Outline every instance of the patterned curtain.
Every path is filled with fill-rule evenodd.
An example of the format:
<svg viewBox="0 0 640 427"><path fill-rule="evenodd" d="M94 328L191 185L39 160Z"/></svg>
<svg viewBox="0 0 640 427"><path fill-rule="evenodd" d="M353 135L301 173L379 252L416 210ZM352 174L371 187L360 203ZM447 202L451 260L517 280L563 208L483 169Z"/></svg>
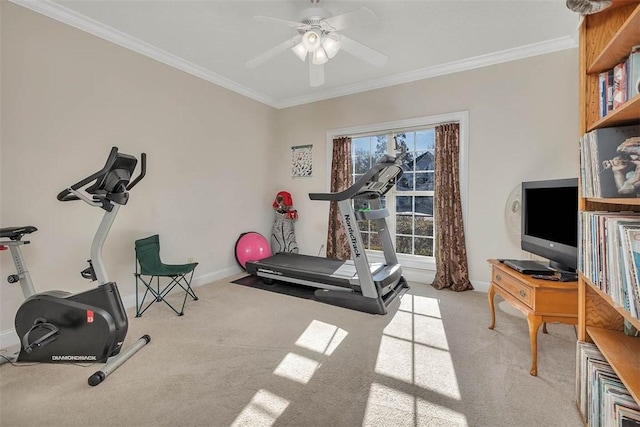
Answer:
<svg viewBox="0 0 640 427"><path fill-rule="evenodd" d="M459 124L454 123L436 126L435 188L434 193L434 210L437 226L435 251L436 265L436 275L432 285L436 289L449 288L454 291L472 290L473 286L469 281L460 192L459 171Z"/></svg>
<svg viewBox="0 0 640 427"><path fill-rule="evenodd" d="M351 148L351 138L347 137L341 137L333 140L333 153L331 171L331 177L330 192L336 192L344 190L351 185L352 175ZM343 260L348 260L351 256L351 251L349 242L342 221L337 202L330 202L329 221L326 249L326 254L327 258L333 258Z"/></svg>

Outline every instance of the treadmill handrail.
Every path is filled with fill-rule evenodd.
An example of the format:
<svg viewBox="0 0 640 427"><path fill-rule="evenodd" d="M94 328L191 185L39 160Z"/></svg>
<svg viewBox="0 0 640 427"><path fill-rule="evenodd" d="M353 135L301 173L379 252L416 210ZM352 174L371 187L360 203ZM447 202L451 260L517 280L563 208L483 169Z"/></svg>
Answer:
<svg viewBox="0 0 640 427"><path fill-rule="evenodd" d="M340 192L330 193L309 193L309 198L312 200L339 201L354 198L371 178L384 169L392 167L398 168L399 173L395 175L396 179L402 176L403 171L401 167L398 163L398 159L390 155L385 155L384 157L363 175L350 187Z"/></svg>

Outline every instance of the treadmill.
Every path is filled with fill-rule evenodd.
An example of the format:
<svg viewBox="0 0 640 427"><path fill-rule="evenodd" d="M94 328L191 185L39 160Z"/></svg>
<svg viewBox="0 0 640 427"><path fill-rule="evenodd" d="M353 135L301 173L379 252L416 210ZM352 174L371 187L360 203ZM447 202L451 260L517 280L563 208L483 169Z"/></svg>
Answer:
<svg viewBox="0 0 640 427"><path fill-rule="evenodd" d="M385 154L375 165L346 190L335 193L309 193L310 200L336 201L351 245L351 260L345 261L291 253L279 253L264 259L246 262L245 266L249 274L260 277L267 284L277 281L317 288L314 294L316 300L343 307L374 314L387 314L386 308L395 298L403 295L409 288L398 262L386 221L389 214L387 209L381 207L380 197L387 193L402 175L403 171L400 162L400 157ZM382 245L385 263L369 263L358 226L357 220L373 220ZM355 211L353 205L353 199L369 201L369 208Z"/></svg>

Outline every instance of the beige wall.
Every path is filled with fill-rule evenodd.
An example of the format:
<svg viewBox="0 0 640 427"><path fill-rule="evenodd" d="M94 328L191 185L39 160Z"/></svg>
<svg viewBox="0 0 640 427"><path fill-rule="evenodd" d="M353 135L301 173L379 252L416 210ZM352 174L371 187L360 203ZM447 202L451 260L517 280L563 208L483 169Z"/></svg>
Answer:
<svg viewBox="0 0 640 427"><path fill-rule="evenodd" d="M37 291L60 289L77 292L94 286L79 275L89 257L90 244L103 212L80 202L61 203L55 199L58 192L101 168L113 144L123 152L139 156L140 151L148 153L148 174L132 191L129 203L121 209L104 248L104 257L111 280L117 281L124 299L134 293L134 240L158 232L161 236L162 253L167 262L182 263L190 256L201 263L195 272L203 281L239 271L232 251L239 233L253 229L268 230L271 224L270 207L276 184L269 180L272 169L268 164L275 128L277 110L15 5L2 1L2 113L0 226L33 225L39 228L24 251ZM7 284L4 278L13 271L8 252L1 252L0 331L13 329L13 317L23 298L19 286Z"/></svg>
<svg viewBox="0 0 640 427"><path fill-rule="evenodd" d="M282 110L278 115L279 156L286 158L292 145L313 143L314 177L305 179L293 179L287 176L288 169L282 167L277 183L284 189L290 189L301 217L296 226L297 239L303 253L316 254L326 238L328 205L308 200L307 193L328 191L326 130L345 128L468 110L469 118L468 141L468 184L466 236L471 280L479 290L488 290L489 270L485 261L489 258L527 257L519 248L519 242L509 236L504 219L505 203L512 189L522 181L577 176L578 170L577 143L577 49L561 52L376 90ZM430 281L432 274L410 275L409 279Z"/></svg>
<svg viewBox="0 0 640 427"><path fill-rule="evenodd" d="M132 191L130 203L122 208L105 247L104 256L111 279L117 281L124 299L130 301L134 290L133 240L160 232L165 260L184 263L191 256L201 263L197 271L200 283L237 271L232 247L241 231L256 230L268 236L272 222L271 203L278 189L290 191L300 215L295 231L302 253L316 255L326 239L327 205L308 200L307 193L327 190L327 130L463 111L469 112L467 237L471 278L479 290L486 289L489 271L484 262L489 257L524 257L504 226L504 205L509 192L523 180L575 176L578 170L576 144L577 114L576 49L329 100L278 111L90 35L6 2L1 2L1 55L0 226L36 225L39 229L24 252L38 291L61 289L77 292L93 285L80 278L101 213L80 202L60 203L54 197L63 188L101 168L112 144L129 154L149 153L148 177ZM0 334L12 335L13 317L23 297L18 287L0 282ZM290 178L291 145L313 144L314 165L313 178ZM13 271L8 255L0 254L0 280Z"/></svg>

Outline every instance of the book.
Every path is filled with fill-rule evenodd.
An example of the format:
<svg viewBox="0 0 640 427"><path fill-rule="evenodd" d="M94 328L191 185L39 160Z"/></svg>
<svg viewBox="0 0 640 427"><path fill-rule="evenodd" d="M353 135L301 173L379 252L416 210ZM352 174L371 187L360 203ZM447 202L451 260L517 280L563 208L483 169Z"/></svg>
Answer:
<svg viewBox="0 0 640 427"><path fill-rule="evenodd" d="M614 66L613 73L613 110L617 109L627 101L627 65L626 61L618 64Z"/></svg>
<svg viewBox="0 0 640 427"><path fill-rule="evenodd" d="M607 71L606 90L606 108L605 115L613 110L613 106L614 94L613 96L614 88L614 71L615 70L611 69Z"/></svg>
<svg viewBox="0 0 640 427"><path fill-rule="evenodd" d="M621 251L624 258L625 275L626 283L625 296L627 300L625 306L635 318L640 318L640 228L631 226L626 227L620 224L622 235L622 246Z"/></svg>
<svg viewBox="0 0 640 427"><path fill-rule="evenodd" d="M623 405L617 404L615 406L615 415L617 424L613 424L617 427L640 427L640 410L627 407Z"/></svg>
<svg viewBox="0 0 640 427"><path fill-rule="evenodd" d="M606 71L599 74L599 79L598 83L599 91L599 117L601 118L606 115L607 105L607 83L606 85L607 79L607 73Z"/></svg>
<svg viewBox="0 0 640 427"><path fill-rule="evenodd" d="M591 153L589 157L590 165L585 165L586 168L592 168L593 194L588 196L607 198L636 197L640 196L640 168L636 168L640 165L640 125L625 126L596 129L586 134L586 140L590 142Z"/></svg>
<svg viewBox="0 0 640 427"><path fill-rule="evenodd" d="M640 92L640 45L637 45L632 48L631 53L628 60L627 81L627 88L628 94L627 98L630 99L639 94Z"/></svg>

